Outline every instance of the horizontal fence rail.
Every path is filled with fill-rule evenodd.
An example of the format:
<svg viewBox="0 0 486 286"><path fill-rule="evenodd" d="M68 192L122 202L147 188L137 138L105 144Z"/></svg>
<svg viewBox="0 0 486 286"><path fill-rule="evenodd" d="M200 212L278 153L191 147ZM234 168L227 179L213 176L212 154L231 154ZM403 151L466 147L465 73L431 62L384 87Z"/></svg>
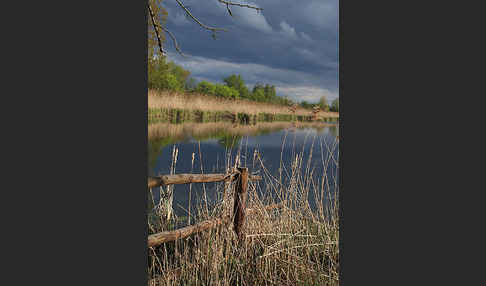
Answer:
<svg viewBox="0 0 486 286"><path fill-rule="evenodd" d="M243 228L246 218L246 216L257 212L260 209L246 209L246 202L248 185L248 181L262 180L262 176L249 175L248 168L243 168L239 167L229 174L187 174L165 175L157 177L148 177L148 188L177 184L201 183L218 182L224 181L227 182L236 181L234 188L234 197L233 214L231 218L230 215L223 215L220 217L210 219L172 231L166 231L154 234L148 236L148 247L152 247L161 244L190 236L192 234L211 229L218 226L229 222L233 218L233 228L240 242L244 236ZM282 203L265 206L265 210L283 207L284 202L280 202Z"/></svg>
<svg viewBox="0 0 486 286"><path fill-rule="evenodd" d="M238 172L227 174L185 174L165 175L157 177L148 177L148 188L151 188L163 185L183 184L196 183L202 183L219 182L229 180L234 180ZM249 180L253 181L263 179L259 176L250 175Z"/></svg>
<svg viewBox="0 0 486 286"><path fill-rule="evenodd" d="M185 227L172 231L166 231L154 234L148 236L148 247L152 247L168 242L176 240L185 238L193 234L214 228L230 221L230 218L215 218L203 221L194 225L189 226ZM263 207L266 211L274 209L281 208L284 206L284 202L270 205ZM246 210L247 215L251 215L257 213L259 209L252 209L250 208Z"/></svg>

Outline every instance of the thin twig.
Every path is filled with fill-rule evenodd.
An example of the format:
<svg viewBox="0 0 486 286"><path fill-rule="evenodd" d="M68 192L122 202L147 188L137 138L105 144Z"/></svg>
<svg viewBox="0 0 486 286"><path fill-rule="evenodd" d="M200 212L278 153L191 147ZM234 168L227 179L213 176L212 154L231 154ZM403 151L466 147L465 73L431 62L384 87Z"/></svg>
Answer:
<svg viewBox="0 0 486 286"><path fill-rule="evenodd" d="M243 7L254 9L258 11L264 10L262 9L264 8L260 8L255 6L251 6L247 4L243 4L231 2L229 1L219 0L217 1L223 4L226 4L228 7L229 5ZM229 10L229 7L228 8Z"/></svg>
<svg viewBox="0 0 486 286"><path fill-rule="evenodd" d="M171 37L174 43L175 48L176 50L181 56L186 57L182 52L180 49L175 36L166 28L160 25L157 25L161 28Z"/></svg>

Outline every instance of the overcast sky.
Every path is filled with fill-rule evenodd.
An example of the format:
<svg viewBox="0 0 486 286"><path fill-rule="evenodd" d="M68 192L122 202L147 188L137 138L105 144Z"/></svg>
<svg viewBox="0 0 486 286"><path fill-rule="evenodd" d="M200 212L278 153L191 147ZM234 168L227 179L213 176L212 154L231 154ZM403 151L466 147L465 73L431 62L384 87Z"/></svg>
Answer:
<svg viewBox="0 0 486 286"><path fill-rule="evenodd" d="M338 0L276 0L232 1L251 4L265 9L258 13L252 9L236 7L231 8L234 18L229 15L225 6L214 0L182 0L193 15L199 18L201 22L209 26L226 28L228 32L219 32L215 41L211 36L211 32L205 30L187 17L175 0L164 0L164 4L168 12L167 28L176 35L179 44L186 58L182 57L176 53L171 40L168 36L166 42L169 60L173 61L191 71L191 76L199 81L204 80L215 82L222 82L222 78L234 74L240 74L250 88L257 82L268 83L276 86L278 95L287 96L294 100L316 102L323 95L330 101L338 97Z"/></svg>

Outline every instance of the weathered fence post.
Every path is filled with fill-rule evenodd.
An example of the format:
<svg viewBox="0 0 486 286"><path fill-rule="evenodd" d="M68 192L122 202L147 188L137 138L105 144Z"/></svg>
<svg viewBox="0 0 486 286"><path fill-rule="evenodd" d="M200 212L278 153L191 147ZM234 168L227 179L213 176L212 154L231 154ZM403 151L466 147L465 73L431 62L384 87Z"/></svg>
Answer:
<svg viewBox="0 0 486 286"><path fill-rule="evenodd" d="M234 198L234 211L233 209L234 217L234 230L240 241L242 240L243 236L243 227L245 220L245 213L247 193L248 179L248 168L238 168L239 172L236 183L235 187Z"/></svg>

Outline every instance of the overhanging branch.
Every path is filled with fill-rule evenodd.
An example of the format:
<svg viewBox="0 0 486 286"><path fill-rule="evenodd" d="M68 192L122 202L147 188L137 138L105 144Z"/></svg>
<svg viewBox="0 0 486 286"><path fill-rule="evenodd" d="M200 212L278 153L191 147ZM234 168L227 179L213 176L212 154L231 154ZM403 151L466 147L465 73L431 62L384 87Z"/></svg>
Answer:
<svg viewBox="0 0 486 286"><path fill-rule="evenodd" d="M154 14L151 8L150 4L148 4L148 7L153 26L155 31L158 42L158 45L161 53L164 55L166 54L165 50L162 47L162 42L160 38L159 32L157 28L158 25L155 23Z"/></svg>
<svg viewBox="0 0 486 286"><path fill-rule="evenodd" d="M192 14L184 5L180 0L176 0L176 1L179 5L186 13L191 18L202 27L213 32L220 31L226 31L226 29L222 28L210 27L202 23L195 17Z"/></svg>
<svg viewBox="0 0 486 286"><path fill-rule="evenodd" d="M162 41L160 35L158 28L160 28L168 34L173 40L176 51L183 56L184 56L177 42L176 38L173 33L172 33L166 28L156 23L155 17L151 7L149 3L148 7L150 14L151 19L156 35L158 43L159 49L163 56L167 54L163 47ZM181 0L175 0L178 4L185 12L191 19L203 28L212 32L213 32L213 38L215 38L215 33L218 31L227 31L226 29L222 28L215 27L211 27L202 23L199 19L192 14L187 7L183 4ZM226 6L229 14L233 16L229 6L235 6L247 8L254 9L258 12L263 10L263 8L258 7L246 4L237 3L229 1L222 0L218 0L218 2Z"/></svg>

